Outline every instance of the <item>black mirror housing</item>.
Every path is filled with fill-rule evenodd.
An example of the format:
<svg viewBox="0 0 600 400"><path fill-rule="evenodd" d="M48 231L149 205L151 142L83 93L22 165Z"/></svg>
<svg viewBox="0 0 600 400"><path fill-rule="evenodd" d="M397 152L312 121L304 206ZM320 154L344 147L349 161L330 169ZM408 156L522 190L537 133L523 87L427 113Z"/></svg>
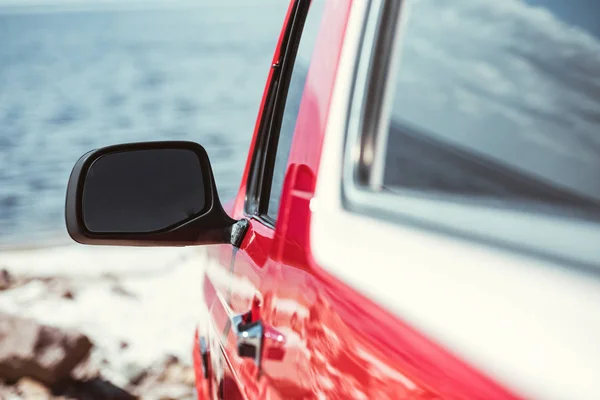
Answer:
<svg viewBox="0 0 600 400"><path fill-rule="evenodd" d="M232 243L232 231L237 222L228 216L221 205L208 155L203 147L197 143L182 141L165 141L122 144L91 151L81 157L76 163L70 176L67 189L65 214L67 230L72 239L81 244L130 246L178 246Z"/></svg>

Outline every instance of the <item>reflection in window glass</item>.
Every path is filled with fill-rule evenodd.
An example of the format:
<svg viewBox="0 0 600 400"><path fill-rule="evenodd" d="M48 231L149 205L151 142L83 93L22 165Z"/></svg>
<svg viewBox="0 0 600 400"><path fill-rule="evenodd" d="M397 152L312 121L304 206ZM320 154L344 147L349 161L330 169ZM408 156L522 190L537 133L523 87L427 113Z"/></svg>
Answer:
<svg viewBox="0 0 600 400"><path fill-rule="evenodd" d="M505 202L588 210L600 215L600 43L598 23L591 23L590 15L597 15L600 7L596 1L510 0L492 2L485 0L408 0L409 17L403 30L392 114L382 186L390 190L406 189L501 199Z"/></svg>

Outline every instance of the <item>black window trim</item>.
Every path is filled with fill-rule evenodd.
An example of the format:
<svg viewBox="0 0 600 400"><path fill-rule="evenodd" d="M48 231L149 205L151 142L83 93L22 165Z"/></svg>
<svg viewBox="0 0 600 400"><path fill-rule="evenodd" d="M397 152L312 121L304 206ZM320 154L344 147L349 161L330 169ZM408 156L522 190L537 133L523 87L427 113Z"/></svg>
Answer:
<svg viewBox="0 0 600 400"><path fill-rule="evenodd" d="M390 102L387 88L395 86L389 80L390 65L396 60L394 50L401 35L401 20L405 16L402 9L406 0L371 0L360 43L354 73L345 129L343 168L341 191L342 206L348 211L399 225L462 239L492 247L542 259L588 272L598 276L600 272L600 251L593 251L594 243L600 243L600 230L598 224L582 220L569 220L558 214L533 214L524 209L508 208L493 200L470 200L446 195L442 200L429 194L409 189L393 194L372 190L379 183L376 174L377 155L385 154L385 143L378 142L386 128L383 124L389 124ZM516 217L520 224L538 223L555 231L557 243L575 233L587 241L575 249L555 248L536 242L537 238L525 238L532 241L518 240L510 235L511 228L502 227L501 218ZM461 223L457 210L474 219L495 223L494 227L486 231L481 226L471 227ZM450 211L441 218L433 217L431 210ZM585 255L577 253L582 248L586 250ZM501 215L493 217L494 212ZM494 229L500 227L501 233Z"/></svg>
<svg viewBox="0 0 600 400"><path fill-rule="evenodd" d="M301 37L311 0L296 0L285 31L280 50L280 58L272 67L274 71L266 100L252 159L247 181L247 187L244 210L246 216L258 220L269 228L274 228L276 221L267 214L279 136L290 82Z"/></svg>

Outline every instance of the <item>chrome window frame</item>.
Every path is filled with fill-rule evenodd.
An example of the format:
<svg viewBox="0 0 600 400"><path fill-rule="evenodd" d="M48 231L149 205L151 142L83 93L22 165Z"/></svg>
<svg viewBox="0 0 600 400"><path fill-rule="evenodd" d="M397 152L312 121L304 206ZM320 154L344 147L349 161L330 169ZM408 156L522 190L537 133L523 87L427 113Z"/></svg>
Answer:
<svg viewBox="0 0 600 400"><path fill-rule="evenodd" d="M409 12L405 0L371 0L363 31L348 110L341 191L342 203L346 210L363 214L393 223L412 226L438 234L449 235L476 243L516 252L594 273L600 275L600 224L582 219L569 218L559 213L540 213L526 207L509 207L494 199L475 199L447 194L439 195L422 191L403 189L393 193L377 191L381 186L386 152L387 131L390 122L395 84L395 64L399 58L396 52L401 44L403 23Z"/></svg>

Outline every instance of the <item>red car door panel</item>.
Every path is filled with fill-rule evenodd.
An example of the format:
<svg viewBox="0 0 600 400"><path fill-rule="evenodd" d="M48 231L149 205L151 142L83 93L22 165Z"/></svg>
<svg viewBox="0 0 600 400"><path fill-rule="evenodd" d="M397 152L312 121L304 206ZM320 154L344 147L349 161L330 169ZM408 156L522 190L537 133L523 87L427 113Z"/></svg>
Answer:
<svg viewBox="0 0 600 400"><path fill-rule="evenodd" d="M266 266L271 262L269 255L273 244L273 229L266 227L256 220L251 220L243 242L241 248L233 252L234 256L234 263L226 267L223 263L212 263L207 268L207 277L204 288L205 298L209 308L210 319L218 336L219 350L223 357L222 361L223 377L223 390L230 392L225 398L236 398L233 393L240 393L244 398L253 399L259 395L258 376L258 366L252 358L240 357L238 353L239 342L234 324L237 316L254 312L256 320L256 306L252 304L262 304L262 296L260 292L260 288ZM267 336L279 337L278 333L270 332Z"/></svg>
<svg viewBox="0 0 600 400"><path fill-rule="evenodd" d="M352 1L328 1L323 14L327 23L321 27L303 90L275 226L262 216L246 214L245 204L249 197L248 184L254 153L258 152L261 117L274 73L271 69L239 194L229 212L234 218L249 218L249 226L239 250L224 245L225 250L211 249L213 259L221 260L207 267L205 295L211 319L211 358L216 382L220 382L221 396L226 399L508 399L515 398L500 386L405 324L399 319L321 269L312 259L309 240L311 209L327 115L343 40ZM260 326L261 338L259 353L256 357L240 356L242 326ZM273 62L278 67L284 28ZM286 27L291 15L293 1L286 17Z"/></svg>
<svg viewBox="0 0 600 400"><path fill-rule="evenodd" d="M206 268L206 276L204 284L204 297L209 316L208 326L205 330L210 349L210 371L209 376L210 396L231 399L256 398L256 385L251 384L255 377L243 379L243 376L252 375L252 371L240 374L240 371L247 371L252 360L238 358L236 351L236 338L231 329L231 322L236 315L248 311L252 300L252 295L246 295L242 293L251 293L259 287L258 275L239 265L237 275L247 277L237 281L232 274L235 260L240 256L238 250L229 245L212 246L207 249L209 263ZM256 230L251 227L245 236L245 242L254 244L250 247L257 250L248 252L248 256L257 258L258 266L262 264L260 257L266 254L263 247L268 246L273 234L261 229ZM275 69L271 68L268 75L255 126L253 139L243 177L248 176L257 136L266 106L266 102L273 87L272 83ZM228 214L237 219L243 217L244 199L246 192L246 179L243 178L238 196L224 207ZM293 9L294 1L291 1L284 19L283 25L273 57L272 65L279 63L282 44Z"/></svg>

